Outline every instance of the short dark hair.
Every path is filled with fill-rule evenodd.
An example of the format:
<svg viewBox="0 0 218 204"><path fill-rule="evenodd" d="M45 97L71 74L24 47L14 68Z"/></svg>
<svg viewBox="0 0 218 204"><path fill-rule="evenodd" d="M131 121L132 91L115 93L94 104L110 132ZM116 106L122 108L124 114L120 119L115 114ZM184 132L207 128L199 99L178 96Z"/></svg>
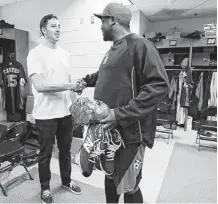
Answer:
<svg viewBox="0 0 218 204"><path fill-rule="evenodd" d="M118 23L126 30L129 31L130 29L130 24L124 22L120 20L115 17L108 17L109 18L115 18ZM107 18L107 17L106 17L106 18Z"/></svg>
<svg viewBox="0 0 218 204"><path fill-rule="evenodd" d="M130 24L127 24L122 22L118 20L117 20L120 25L125 29L128 31L130 30Z"/></svg>
<svg viewBox="0 0 218 204"><path fill-rule="evenodd" d="M41 35L44 35L42 31L42 28L45 28L49 20L50 20L54 18L58 20L58 17L52 14L49 14L45 16L41 19L40 24L40 29Z"/></svg>

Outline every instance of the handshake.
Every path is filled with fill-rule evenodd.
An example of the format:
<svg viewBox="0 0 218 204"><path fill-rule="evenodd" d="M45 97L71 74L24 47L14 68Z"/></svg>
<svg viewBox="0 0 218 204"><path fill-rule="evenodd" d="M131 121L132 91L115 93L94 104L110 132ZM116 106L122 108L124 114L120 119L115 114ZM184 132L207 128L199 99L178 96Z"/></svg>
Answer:
<svg viewBox="0 0 218 204"><path fill-rule="evenodd" d="M79 95L83 93L81 92L86 88L87 84L86 83L83 79L79 79L79 81L78 79L76 83L76 87L74 91L75 92L79 94Z"/></svg>

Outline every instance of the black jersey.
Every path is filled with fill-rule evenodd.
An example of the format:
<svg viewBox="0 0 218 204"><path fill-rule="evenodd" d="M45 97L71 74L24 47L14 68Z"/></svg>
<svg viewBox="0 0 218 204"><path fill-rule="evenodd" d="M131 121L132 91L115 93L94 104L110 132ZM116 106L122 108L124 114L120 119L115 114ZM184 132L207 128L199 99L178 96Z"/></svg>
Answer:
<svg viewBox="0 0 218 204"><path fill-rule="evenodd" d="M21 87L23 87L27 82L26 76L23 68L22 64L16 61L12 61L8 63L8 65L3 68L3 79L4 83L5 101L5 109L10 112L15 113L17 109L18 110L22 110L24 108L23 103L23 99L21 91Z"/></svg>

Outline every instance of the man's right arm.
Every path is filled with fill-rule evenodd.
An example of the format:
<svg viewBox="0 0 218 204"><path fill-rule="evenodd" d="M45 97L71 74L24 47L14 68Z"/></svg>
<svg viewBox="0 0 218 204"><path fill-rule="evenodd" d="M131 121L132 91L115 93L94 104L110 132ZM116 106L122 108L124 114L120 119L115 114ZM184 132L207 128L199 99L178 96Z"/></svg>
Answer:
<svg viewBox="0 0 218 204"><path fill-rule="evenodd" d="M30 76L31 79L34 86L38 93L39 92L48 92L50 93L55 92L59 92L68 90L72 90L75 91L76 89L76 82L71 84L72 83L62 84L52 84L48 83L45 76L41 73L42 74L34 74Z"/></svg>
<svg viewBox="0 0 218 204"><path fill-rule="evenodd" d="M32 82L37 92L59 92L69 90L75 90L77 85L77 81L76 80L71 83L70 82L66 82L66 84L53 84L48 81L48 79L43 71L42 65L41 65L40 61L35 54L30 52L27 58L28 75Z"/></svg>
<svg viewBox="0 0 218 204"><path fill-rule="evenodd" d="M85 79L84 77L83 79L86 83L86 87L95 87L98 77L99 71L95 72L97 73L86 75Z"/></svg>

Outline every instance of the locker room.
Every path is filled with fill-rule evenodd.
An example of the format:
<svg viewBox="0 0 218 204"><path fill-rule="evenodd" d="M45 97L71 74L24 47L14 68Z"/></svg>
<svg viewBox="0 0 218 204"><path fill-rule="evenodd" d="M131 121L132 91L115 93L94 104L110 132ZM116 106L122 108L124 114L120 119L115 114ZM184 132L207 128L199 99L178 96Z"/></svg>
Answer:
<svg viewBox="0 0 218 204"><path fill-rule="evenodd" d="M213 0L164 0L158 1L146 0L0 0L0 203L213 203L217 203L217 2Z"/></svg>

